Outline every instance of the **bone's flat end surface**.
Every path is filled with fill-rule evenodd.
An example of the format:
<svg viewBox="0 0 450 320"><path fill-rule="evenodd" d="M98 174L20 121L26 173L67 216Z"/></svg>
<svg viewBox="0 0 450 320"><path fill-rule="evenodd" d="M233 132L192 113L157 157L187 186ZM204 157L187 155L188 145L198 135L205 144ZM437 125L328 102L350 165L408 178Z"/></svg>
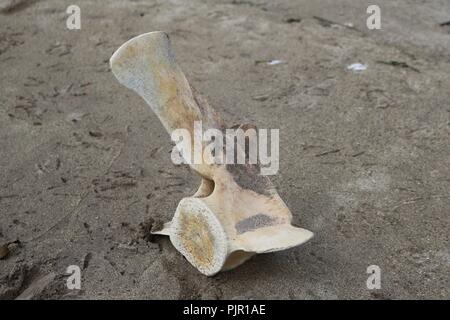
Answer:
<svg viewBox="0 0 450 320"><path fill-rule="evenodd" d="M172 224L170 239L176 248L185 256L187 260L201 272L207 276L211 276L219 272L224 264L227 257L228 249L228 244L227 237L219 221L206 205L199 199L195 198L186 198L181 200L176 211Z"/></svg>

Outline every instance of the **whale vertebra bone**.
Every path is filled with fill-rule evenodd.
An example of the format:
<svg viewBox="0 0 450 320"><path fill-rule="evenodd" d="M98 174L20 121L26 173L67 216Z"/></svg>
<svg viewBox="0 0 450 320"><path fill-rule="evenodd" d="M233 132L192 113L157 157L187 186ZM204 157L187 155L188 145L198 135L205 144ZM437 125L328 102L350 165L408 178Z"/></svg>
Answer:
<svg viewBox="0 0 450 320"><path fill-rule="evenodd" d="M186 257L189 262L205 275L211 276L222 270L232 269L246 261L254 254L284 250L301 244L309 240L313 235L309 230L291 226L292 214L276 191L268 177L260 175L259 166L243 164L233 165L224 165L200 163L189 166L202 177L201 185L195 195L181 200L171 221L164 224L163 228L154 232L155 234L168 235L174 246ZM160 32L150 32L136 37L123 44L113 55L110 60L111 69L120 83L138 93L148 104L158 117L169 134L180 128L193 132L195 121L202 121L204 128L226 129L223 121L207 101L191 87L175 60L167 34ZM242 124L235 129L247 127Z"/></svg>

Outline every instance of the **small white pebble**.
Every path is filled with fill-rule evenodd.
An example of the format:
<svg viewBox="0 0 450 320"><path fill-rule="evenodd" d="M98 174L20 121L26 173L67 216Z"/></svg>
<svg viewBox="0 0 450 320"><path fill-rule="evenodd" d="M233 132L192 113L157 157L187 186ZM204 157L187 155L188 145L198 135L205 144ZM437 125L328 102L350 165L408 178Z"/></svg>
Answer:
<svg viewBox="0 0 450 320"><path fill-rule="evenodd" d="M266 63L269 65L275 65L280 64L283 62L280 60L271 60Z"/></svg>
<svg viewBox="0 0 450 320"><path fill-rule="evenodd" d="M363 71L367 69L367 66L364 64L359 63L355 63L350 65L346 68L353 71Z"/></svg>

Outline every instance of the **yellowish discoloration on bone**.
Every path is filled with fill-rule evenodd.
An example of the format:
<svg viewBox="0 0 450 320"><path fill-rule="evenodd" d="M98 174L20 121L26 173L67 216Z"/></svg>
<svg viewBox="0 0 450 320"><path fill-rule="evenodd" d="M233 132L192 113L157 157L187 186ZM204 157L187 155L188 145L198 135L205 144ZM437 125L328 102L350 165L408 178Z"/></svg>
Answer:
<svg viewBox="0 0 450 320"><path fill-rule="evenodd" d="M214 249L213 238L206 222L199 215L191 214L187 212L187 213L181 215L179 225L180 230L179 235L182 244L184 248L195 262L196 265L206 268L212 263L214 256Z"/></svg>
<svg viewBox="0 0 450 320"><path fill-rule="evenodd" d="M259 176L259 166L244 166L209 165L204 164L190 166L203 177L201 185L193 197L184 198L180 203L171 222L165 224L158 234L169 235L174 246L201 272L210 276L222 270L227 270L242 264L254 254L282 250L299 245L309 240L313 235L310 231L291 226L291 213L267 177ZM226 129L223 121L207 101L190 86L174 58L167 35L162 32L151 32L129 40L114 53L110 60L112 71L120 82L143 97L161 121L168 132L181 128L188 129L193 136L194 121L202 121L203 129L216 128L221 130ZM250 125L242 125L237 127L245 128Z"/></svg>

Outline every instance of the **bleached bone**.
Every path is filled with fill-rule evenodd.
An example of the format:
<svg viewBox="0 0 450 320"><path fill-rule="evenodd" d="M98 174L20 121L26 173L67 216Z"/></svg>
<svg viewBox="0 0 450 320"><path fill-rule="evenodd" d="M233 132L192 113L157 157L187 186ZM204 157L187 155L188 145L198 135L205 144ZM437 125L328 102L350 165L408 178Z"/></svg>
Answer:
<svg viewBox="0 0 450 320"><path fill-rule="evenodd" d="M241 264L255 254L284 250L304 243L313 236L312 232L291 225L291 213L274 188L268 177L259 175L259 165L223 165L202 163L189 166L202 177L201 185L195 195L181 200L171 222L165 223L163 229L153 232L157 234L168 235L174 246L203 274L210 276L222 270L228 270ZM136 37L123 44L113 55L110 60L112 70L119 82L138 93L149 105L159 118L169 134L176 129L188 129L193 137L194 121L201 121L204 129L214 128L222 131L226 128L221 118L209 105L190 85L175 60L167 34L160 32L150 32Z"/></svg>

